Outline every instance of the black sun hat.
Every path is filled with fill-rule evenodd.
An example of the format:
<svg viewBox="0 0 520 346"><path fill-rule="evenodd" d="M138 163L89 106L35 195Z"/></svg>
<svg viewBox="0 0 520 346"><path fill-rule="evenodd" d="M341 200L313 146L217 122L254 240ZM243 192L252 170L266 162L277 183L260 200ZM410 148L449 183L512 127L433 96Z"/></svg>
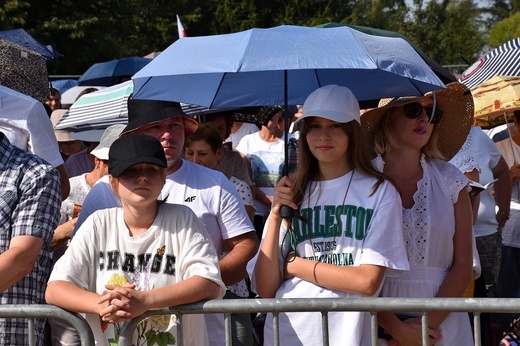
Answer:
<svg viewBox="0 0 520 346"><path fill-rule="evenodd" d="M443 112L441 120L436 124L438 131L437 147L443 155L446 160L450 160L460 149L464 143L472 125L474 113L474 104L472 95L469 89L464 85L458 82L454 82L447 85L446 89L440 89L434 91L436 97L437 105ZM418 101L425 97L431 97L431 93L427 93L424 97L402 97L391 99L381 99L379 107L368 111L361 116L361 127L364 139L371 151L371 155L375 156L374 145L374 132L379 122L389 109Z"/></svg>
<svg viewBox="0 0 520 346"><path fill-rule="evenodd" d="M152 136L144 134L126 134L114 141L110 147L109 153L108 168L109 174L116 178L122 174L127 169L135 164L144 163L150 163L165 168L167 167L167 162L163 148L159 140Z"/></svg>
<svg viewBox="0 0 520 346"><path fill-rule="evenodd" d="M182 117L186 137L192 134L196 131L198 124L195 120L188 116L182 109L181 104L177 102L150 100L138 100L129 98L127 103L128 107L128 124L122 133L124 134L135 130L143 126L175 117Z"/></svg>

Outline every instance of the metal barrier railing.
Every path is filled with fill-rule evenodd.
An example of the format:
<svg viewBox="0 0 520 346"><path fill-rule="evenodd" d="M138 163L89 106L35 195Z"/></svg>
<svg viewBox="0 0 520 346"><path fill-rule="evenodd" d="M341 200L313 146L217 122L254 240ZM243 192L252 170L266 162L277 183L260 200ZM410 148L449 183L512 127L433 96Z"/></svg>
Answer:
<svg viewBox="0 0 520 346"><path fill-rule="evenodd" d="M81 341L81 345L86 346L90 346L95 344L94 336L87 322L80 316L58 307L51 305L37 305L8 305L0 305L0 318L28 318L29 338L29 346L35 346L35 323L34 318L55 318L67 321L77 330Z"/></svg>
<svg viewBox="0 0 520 346"><path fill-rule="evenodd" d="M274 345L279 345L279 333L278 316L280 312L322 312L323 345L328 345L327 331L328 327L327 312L350 311L366 311L371 313L371 323L372 345L377 345L377 311L422 312L422 325L423 345L427 345L428 336L427 331L428 313L433 311L456 312L472 312L474 316L474 338L476 346L481 346L480 323L480 313L485 312L508 313L520 313L520 299L498 298L432 298L428 299L418 298L370 298L340 299L324 298L320 299L304 298L296 299L237 299L215 300L174 307L170 309L151 310L123 325L120 331L118 346L131 346L131 336L140 321L150 316L157 315L175 314L180 322L177 326L177 337L178 345L182 345L182 316L189 314L224 313L226 338L226 345L231 346L231 313L246 313L269 312L273 313L274 333Z"/></svg>
<svg viewBox="0 0 520 346"><path fill-rule="evenodd" d="M371 323L372 345L377 345L377 313L381 311L422 312L422 321L423 345L427 345L428 337L427 333L428 313L434 311L457 312L471 312L474 316L474 339L477 346L481 346L480 323L480 314L489 312L502 313L520 314L520 299L498 298L432 298L428 299L416 298L373 298L339 299L326 298L318 299L300 298L296 299L232 299L207 301L165 309L151 310L129 322L123 324L120 330L118 345L122 346L131 345L131 337L138 324L144 319L150 316L176 314L178 320L177 331L177 345L183 345L182 338L182 316L192 314L223 313L225 322L226 345L231 346L231 313L254 313L269 312L273 313L274 345L280 345L278 317L280 312L322 312L323 338L323 345L328 345L328 313L342 311L368 311L371 315ZM0 305L0 318L28 318L30 336L29 345L34 345L34 318L56 318L68 321L78 332L82 346L94 345L94 337L88 324L81 316L51 305Z"/></svg>

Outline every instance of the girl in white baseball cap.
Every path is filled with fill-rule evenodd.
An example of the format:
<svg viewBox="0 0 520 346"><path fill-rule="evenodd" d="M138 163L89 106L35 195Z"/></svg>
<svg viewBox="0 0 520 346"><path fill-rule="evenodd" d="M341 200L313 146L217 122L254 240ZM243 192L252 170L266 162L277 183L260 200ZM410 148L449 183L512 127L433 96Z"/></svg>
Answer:
<svg viewBox="0 0 520 346"><path fill-rule="evenodd" d="M409 269L402 232L401 204L399 195L393 184L386 180L383 175L372 168L361 137L359 103L349 89L336 85L328 85L316 90L308 96L303 107L303 115L297 122L303 122L299 142L299 161L294 177L284 177L276 187L270 215L265 227L259 254L249 264L248 269L251 274L252 288L263 298L354 298L378 295L384 277L400 275ZM320 313L307 312L303 313L280 313L280 345L322 345L322 317ZM329 316L329 342L347 345L365 345L371 342L369 312L331 312ZM273 342L272 324L268 315L264 330L264 339L267 346ZM281 206L287 206L295 210L297 217L284 220L280 214ZM293 248L287 253L281 250L288 241Z"/></svg>

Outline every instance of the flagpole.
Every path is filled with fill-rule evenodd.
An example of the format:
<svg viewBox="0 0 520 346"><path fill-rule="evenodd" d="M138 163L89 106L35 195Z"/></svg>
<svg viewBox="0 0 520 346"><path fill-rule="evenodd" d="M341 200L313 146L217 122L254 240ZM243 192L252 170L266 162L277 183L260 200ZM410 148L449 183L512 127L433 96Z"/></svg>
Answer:
<svg viewBox="0 0 520 346"><path fill-rule="evenodd" d="M186 31L180 19L179 15L177 15L176 14L179 39L188 36Z"/></svg>

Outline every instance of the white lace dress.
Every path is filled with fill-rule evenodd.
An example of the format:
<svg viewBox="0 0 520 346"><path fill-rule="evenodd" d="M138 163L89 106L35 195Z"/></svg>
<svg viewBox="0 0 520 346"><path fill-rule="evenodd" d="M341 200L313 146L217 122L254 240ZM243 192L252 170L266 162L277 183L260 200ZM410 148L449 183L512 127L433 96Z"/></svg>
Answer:
<svg viewBox="0 0 520 346"><path fill-rule="evenodd" d="M410 271L398 278L386 278L382 289L381 296L386 297L410 297L415 298L434 297L437 293L452 265L453 253L453 238L455 230L454 204L457 200L460 190L467 186L468 180L458 168L446 162L437 160L426 160L423 155L421 162L423 177L417 184L418 189L414 195L414 206L410 209L403 209L403 231L410 267ZM464 312L456 312L449 315L441 325L442 339L435 345L473 345L473 339L468 314ZM378 170L382 171L384 163L379 156L374 160L374 164Z"/></svg>

